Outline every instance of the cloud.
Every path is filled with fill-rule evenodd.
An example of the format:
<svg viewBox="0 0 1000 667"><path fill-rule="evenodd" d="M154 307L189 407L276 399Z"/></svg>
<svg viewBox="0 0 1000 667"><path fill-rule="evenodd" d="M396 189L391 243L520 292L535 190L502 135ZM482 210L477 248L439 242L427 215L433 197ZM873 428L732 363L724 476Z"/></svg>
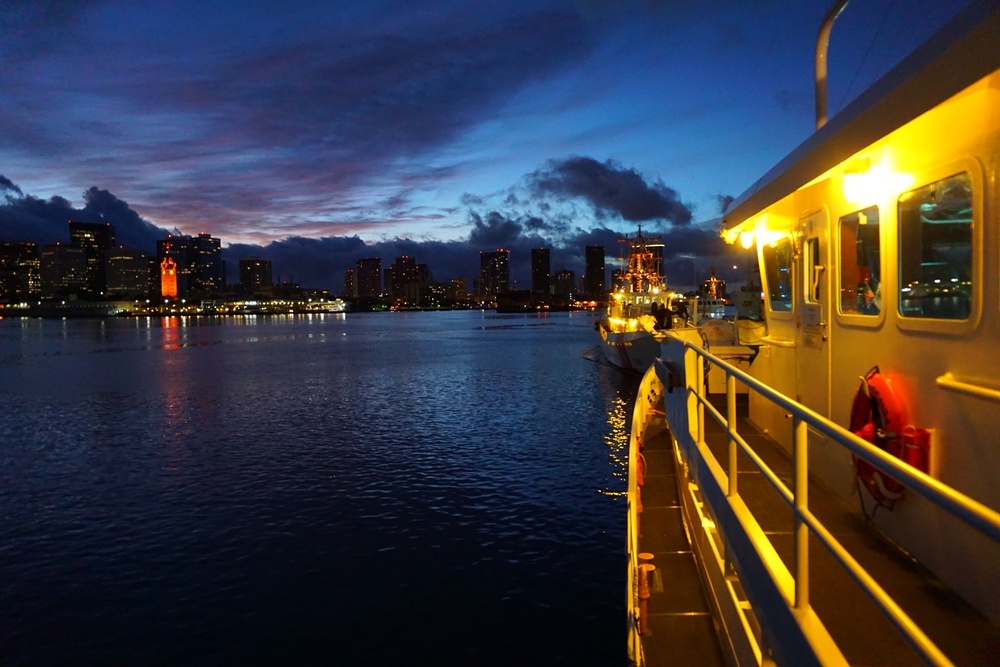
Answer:
<svg viewBox="0 0 1000 667"><path fill-rule="evenodd" d="M167 227L204 223L219 232L239 233L231 220L282 218L283 235L337 235L346 220L354 232L366 221L375 227L414 194L432 191L455 178L454 169L438 157L485 120L496 116L525 87L553 76L586 58L595 46L593 31L572 7L468 11L390 6L358 12L330 5L277 11L242 3L228 7L117 7L134 32L101 40L96 11L59 19L64 38L54 44L29 29L48 14L33 12L12 24L20 54L34 67L57 72L50 76L31 76L32 68L0 70L0 84L8 102L0 112L0 135L11 158L40 167L58 160L70 181L105 182L139 200L144 213ZM184 194L184 206L167 203L161 193ZM227 35L216 44L204 43L205 35ZM374 191L386 205L373 206L367 196ZM316 220L327 220L326 228L317 233Z"/></svg>
<svg viewBox="0 0 1000 667"><path fill-rule="evenodd" d="M530 283L530 250L540 247L551 248L552 271L571 270L580 278L585 268L585 246L604 246L608 273L619 264L615 260L622 254L621 233L606 223L613 217L619 224L624 216L581 214L570 200L592 201L584 192L570 196L566 187L566 202L552 202L549 192L518 193L514 188L490 195L465 194L462 198L468 222L468 235L462 239L447 241L395 237L367 243L355 234L308 237L295 235L261 244L231 243L221 234L228 281L237 282L239 260L257 256L272 260L274 278L340 294L345 274L361 258L380 257L386 269L400 256L407 255L428 266L434 279L445 283L454 278L465 278L469 284L480 274L479 253L500 248L510 250L510 268L515 287L526 288ZM154 254L157 240L165 239L170 231L152 224L122 199L106 189L93 186L83 192L84 207L77 208L64 198L56 195L46 200L23 194L19 185L0 175L0 240L28 240L44 244L69 241L67 220L112 223L119 243ZM732 264L740 262L718 236L718 221L701 224L678 224L656 217L642 227L645 234L660 236L664 244L664 269L670 285L689 285L693 275L707 276L708 267L715 263L721 278L730 278ZM633 180L634 171L603 164L601 170L620 175L634 189L642 190ZM549 162L549 170L566 162ZM595 165L596 160L579 158Z"/></svg>
<svg viewBox="0 0 1000 667"><path fill-rule="evenodd" d="M33 241L43 245L60 242L65 243L69 241L68 224L70 220L86 222L108 222L115 226L116 243L152 254L155 250L157 240L166 238L168 231L158 227L143 218L126 203L108 191L93 186L83 193L84 208L75 208L70 201L60 196L53 196L46 200L23 194L21 188L0 174L0 188L6 191L6 203L0 204L0 240L13 241Z"/></svg>
<svg viewBox="0 0 1000 667"><path fill-rule="evenodd" d="M7 191L4 196L9 200L12 196L11 192L17 195L15 196L23 196L23 193L20 188L6 177L0 174L0 190Z"/></svg>
<svg viewBox="0 0 1000 667"><path fill-rule="evenodd" d="M634 169L627 169L610 159L602 163L590 157L571 157L563 160L551 160L546 168L537 171L529 176L529 186L534 195L539 197L552 196L558 199L580 198L588 202L599 217L619 218L628 222L667 221L677 225L688 225L692 218L690 207L681 202L676 192L659 181L649 182Z"/></svg>

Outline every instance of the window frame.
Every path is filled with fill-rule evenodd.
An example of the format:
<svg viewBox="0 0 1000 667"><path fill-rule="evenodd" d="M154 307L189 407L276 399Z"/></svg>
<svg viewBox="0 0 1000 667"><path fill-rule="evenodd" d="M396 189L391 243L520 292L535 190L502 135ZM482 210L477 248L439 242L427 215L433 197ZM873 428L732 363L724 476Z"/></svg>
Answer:
<svg viewBox="0 0 1000 667"><path fill-rule="evenodd" d="M975 157L963 157L916 174L911 185L896 195L893 200L894 238L890 248L893 303L892 308L897 328L903 331L925 332L949 335L967 335L978 327L982 315L984 278L983 272L984 212L985 185L981 163ZM971 245L971 282L973 287L970 299L968 318L960 320L905 316L898 312L901 300L900 269L899 199L903 195L963 173L968 174L972 192L972 205L973 209L970 239ZM887 309L883 300L883 312ZM882 274L886 274L885 266Z"/></svg>
<svg viewBox="0 0 1000 667"><path fill-rule="evenodd" d="M895 284L895 280L887 279L886 270L888 266L887 250L886 246L888 226L885 213L885 207L879 203L873 203L861 206L857 206L839 216L835 221L836 255L836 272L834 289L836 293L834 313L838 321L843 325L876 328L883 324L887 316L887 296L896 294L896 292L887 293L886 288ZM842 227L844 218L861 213L872 208L877 210L879 221L879 254L882 301L878 314L866 314L858 312L845 312L841 310L842 298L840 292L843 281L844 266L841 260L843 256L843 244ZM896 296L891 296L889 304L894 306Z"/></svg>

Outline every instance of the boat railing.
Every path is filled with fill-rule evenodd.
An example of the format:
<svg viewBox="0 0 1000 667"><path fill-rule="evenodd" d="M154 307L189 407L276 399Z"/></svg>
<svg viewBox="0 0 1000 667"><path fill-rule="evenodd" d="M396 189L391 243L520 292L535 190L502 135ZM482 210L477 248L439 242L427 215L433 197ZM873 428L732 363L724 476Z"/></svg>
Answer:
<svg viewBox="0 0 1000 667"><path fill-rule="evenodd" d="M783 650L806 650L777 662L789 664L847 664L810 605L810 535L819 541L928 665L951 665L950 660L833 535L810 510L808 494L809 447L808 431L812 429L873 465L941 509L971 526L993 541L1000 542L1000 513L910 466L705 350L700 340L675 335L663 345L664 358L656 361L645 377L667 391L660 391L671 432L697 480L699 499L711 510L707 525L739 523L738 536L727 535L715 548L722 552L724 576L730 580L738 562L751 581L738 582L744 594L772 603L781 599L783 610L764 634L773 638L785 631L799 636L795 638L782 637ZM790 488L747 442L737 429L737 383L781 408L787 416L791 435L792 484ZM793 512L793 556L789 572L740 497L737 458L742 452ZM708 399L705 379L709 366L726 374L726 414L722 414ZM726 461L718 462L706 444L706 415L718 423L727 435ZM752 621L742 619L743 626L767 625L769 621L757 615ZM765 605L773 616L774 604Z"/></svg>

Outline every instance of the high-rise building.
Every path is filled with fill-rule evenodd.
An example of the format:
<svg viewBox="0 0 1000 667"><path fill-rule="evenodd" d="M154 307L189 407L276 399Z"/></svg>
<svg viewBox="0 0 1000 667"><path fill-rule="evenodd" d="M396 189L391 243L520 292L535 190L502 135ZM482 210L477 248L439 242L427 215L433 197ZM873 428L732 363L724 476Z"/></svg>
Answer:
<svg viewBox="0 0 1000 667"><path fill-rule="evenodd" d="M354 269L346 269L344 276L344 286L343 293L345 297L352 298L358 296L357 273Z"/></svg>
<svg viewBox="0 0 1000 667"><path fill-rule="evenodd" d="M481 262L480 273L480 297L490 298L509 289L509 250L502 249L490 252L481 250L480 257Z"/></svg>
<svg viewBox="0 0 1000 667"><path fill-rule="evenodd" d="M378 297L382 294L381 283L382 275L381 262L381 258L365 258L356 261L358 297Z"/></svg>
<svg viewBox="0 0 1000 667"><path fill-rule="evenodd" d="M598 300L605 298L605 251L603 246L589 245L585 247L585 278L584 293L587 298Z"/></svg>
<svg viewBox="0 0 1000 667"><path fill-rule="evenodd" d="M259 258L249 258L239 260L240 286L243 292L248 295L269 295L273 292L272 273L272 264L270 260Z"/></svg>
<svg viewBox="0 0 1000 667"><path fill-rule="evenodd" d="M40 255L37 243L31 242L0 242L0 302L6 302L10 303L23 301L40 296L41 292Z"/></svg>
<svg viewBox="0 0 1000 667"><path fill-rule="evenodd" d="M451 281L451 287L450 298L456 302L467 302L469 297L468 286L468 282L466 278L453 278Z"/></svg>
<svg viewBox="0 0 1000 667"><path fill-rule="evenodd" d="M416 301L408 297L418 297L419 283L419 275L415 258L408 256L399 256L388 270L388 278L387 291L392 298L402 298Z"/></svg>
<svg viewBox="0 0 1000 667"><path fill-rule="evenodd" d="M106 268L107 252L115 246L114 227L109 223L92 223L73 221L69 221L70 245L83 249L86 266L86 277L83 291L88 296L96 298L102 298L106 290L106 283L107 279Z"/></svg>
<svg viewBox="0 0 1000 667"><path fill-rule="evenodd" d="M40 251L40 264L41 296L46 297L51 297L75 295L81 294L87 290L87 259L84 248L75 246L62 244L44 245Z"/></svg>
<svg viewBox="0 0 1000 667"><path fill-rule="evenodd" d="M112 297L135 298L148 296L150 292L148 257L143 251L120 247L108 250L107 265L107 294Z"/></svg>
<svg viewBox="0 0 1000 667"><path fill-rule="evenodd" d="M168 235L168 238L157 242L157 256L158 264L162 265L163 260L169 257L174 261L176 269L178 297L202 297L214 295L222 290L225 284L225 275L221 252L221 241L206 233L201 233L196 237Z"/></svg>
<svg viewBox="0 0 1000 667"><path fill-rule="evenodd" d="M160 293L163 298L168 299L175 299L179 297L178 280L178 272L177 263L173 257L167 256L160 261Z"/></svg>
<svg viewBox="0 0 1000 667"><path fill-rule="evenodd" d="M560 270L555 273L554 282L554 291L555 295L566 298L572 297L575 290L575 275L573 271L569 270Z"/></svg>
<svg viewBox="0 0 1000 667"><path fill-rule="evenodd" d="M537 248L531 250L531 291L537 294L550 294L551 288L550 249L546 248Z"/></svg>
<svg viewBox="0 0 1000 667"><path fill-rule="evenodd" d="M189 287L194 295L203 296L214 295L223 290L225 283L225 274L221 251L221 240L206 233L199 233L197 237L191 238L189 242L188 258L189 262Z"/></svg>

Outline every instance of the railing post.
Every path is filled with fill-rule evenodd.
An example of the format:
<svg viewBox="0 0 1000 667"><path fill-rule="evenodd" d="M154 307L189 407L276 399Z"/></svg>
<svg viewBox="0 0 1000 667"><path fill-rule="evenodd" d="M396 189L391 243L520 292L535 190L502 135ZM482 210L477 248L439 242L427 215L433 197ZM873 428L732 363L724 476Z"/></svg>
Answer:
<svg viewBox="0 0 1000 667"><path fill-rule="evenodd" d="M729 478L729 486L728 495L732 497L738 494L737 479L737 458L738 448L735 436L737 431L736 422L736 395L735 391L736 383L735 377L727 373L726 380L727 410L728 454Z"/></svg>
<svg viewBox="0 0 1000 667"><path fill-rule="evenodd" d="M701 355L696 352L695 357L697 367L696 380L697 382L696 391L699 398L704 399L705 395L705 362ZM704 406L701 400L697 400L697 416L698 442L705 443L705 429Z"/></svg>
<svg viewBox="0 0 1000 667"><path fill-rule="evenodd" d="M795 580L795 608L801 611L809 607L809 560L808 556L809 528L802 518L802 512L808 509L808 459L807 455L808 439L807 423L796 415L793 419L794 514L794 537L795 543L794 558Z"/></svg>

